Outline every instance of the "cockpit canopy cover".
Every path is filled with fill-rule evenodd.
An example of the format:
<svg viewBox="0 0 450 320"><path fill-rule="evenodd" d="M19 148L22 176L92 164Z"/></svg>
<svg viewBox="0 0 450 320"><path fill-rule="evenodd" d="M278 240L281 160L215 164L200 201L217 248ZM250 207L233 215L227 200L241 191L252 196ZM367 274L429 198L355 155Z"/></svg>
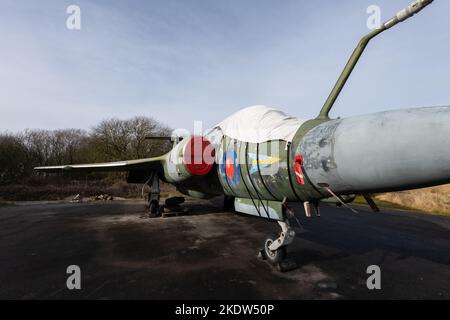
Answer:
<svg viewBox="0 0 450 320"><path fill-rule="evenodd" d="M259 105L244 108L233 114L215 126L213 130L220 129L222 133L232 138L245 142L259 143L272 140L277 140L292 141L295 134L304 121L288 115L281 111L270 107Z"/></svg>

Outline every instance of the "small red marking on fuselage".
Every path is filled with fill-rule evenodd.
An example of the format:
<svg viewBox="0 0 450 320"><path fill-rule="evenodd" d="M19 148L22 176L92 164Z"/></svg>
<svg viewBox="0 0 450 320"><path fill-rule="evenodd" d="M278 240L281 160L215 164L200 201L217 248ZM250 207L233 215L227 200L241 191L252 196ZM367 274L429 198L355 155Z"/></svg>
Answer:
<svg viewBox="0 0 450 320"><path fill-rule="evenodd" d="M303 173L302 171L303 159L301 155L296 155L294 165L296 177L299 184L304 185L305 183Z"/></svg>

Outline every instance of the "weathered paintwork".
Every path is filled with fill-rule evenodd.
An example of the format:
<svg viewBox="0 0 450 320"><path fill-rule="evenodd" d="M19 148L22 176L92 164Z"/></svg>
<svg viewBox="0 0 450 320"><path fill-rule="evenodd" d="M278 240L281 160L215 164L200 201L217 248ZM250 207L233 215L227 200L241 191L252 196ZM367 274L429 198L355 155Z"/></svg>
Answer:
<svg viewBox="0 0 450 320"><path fill-rule="evenodd" d="M270 141L262 143L249 143L223 136L216 157L218 178L224 194L234 197L261 200L284 201L312 201L330 197L329 193L318 184L325 183L337 194L345 194L401 190L450 182L450 107L432 107L390 111L375 114L342 119L316 121L310 124L306 123L299 130L292 143L284 141ZM298 182L295 175L295 157L301 155L304 162L301 168L304 176L304 185Z"/></svg>
<svg viewBox="0 0 450 320"><path fill-rule="evenodd" d="M235 205L236 211L268 219L279 220L281 221L285 219L283 211L283 203L279 201L264 200L260 200L251 198L236 198Z"/></svg>
<svg viewBox="0 0 450 320"><path fill-rule="evenodd" d="M296 152L304 155L305 160L304 169L316 188L320 189L317 183L326 183L330 185L331 189L340 194L351 193L376 192L383 192L423 187L450 182L450 107L431 107L389 111L367 115L329 121L315 127L306 134L298 146Z"/></svg>
<svg viewBox="0 0 450 320"><path fill-rule="evenodd" d="M244 142L224 136L220 144L216 160L218 164L217 171L220 182L226 195L235 197L260 199L281 201L285 198L292 201L298 200L292 189L289 172L289 153L288 142L279 140L259 143Z"/></svg>

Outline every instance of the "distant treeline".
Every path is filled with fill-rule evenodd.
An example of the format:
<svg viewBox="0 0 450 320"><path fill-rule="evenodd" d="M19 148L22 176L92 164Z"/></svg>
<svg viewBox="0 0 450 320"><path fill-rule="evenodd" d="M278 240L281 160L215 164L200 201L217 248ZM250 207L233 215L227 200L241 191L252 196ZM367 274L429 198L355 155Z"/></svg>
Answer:
<svg viewBox="0 0 450 320"><path fill-rule="evenodd" d="M0 133L0 185L22 183L33 175L33 167L38 166L99 162L134 159L156 156L167 152L170 148L170 141L146 140L145 136L170 136L172 130L166 126L149 117L136 117L127 120L109 119L101 122L90 130L71 129L51 130L44 130L36 129L13 133L6 132Z"/></svg>

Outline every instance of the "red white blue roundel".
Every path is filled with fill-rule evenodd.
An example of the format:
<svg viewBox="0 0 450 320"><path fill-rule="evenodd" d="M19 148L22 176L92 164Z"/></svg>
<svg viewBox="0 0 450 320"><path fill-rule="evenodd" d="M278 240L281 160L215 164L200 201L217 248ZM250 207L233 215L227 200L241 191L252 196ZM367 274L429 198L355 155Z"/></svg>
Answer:
<svg viewBox="0 0 450 320"><path fill-rule="evenodd" d="M239 185L240 181L240 173L238 159L236 152L233 150L228 150L223 156L223 158L219 168L220 168L220 172L224 179L228 180L229 186L235 187Z"/></svg>

